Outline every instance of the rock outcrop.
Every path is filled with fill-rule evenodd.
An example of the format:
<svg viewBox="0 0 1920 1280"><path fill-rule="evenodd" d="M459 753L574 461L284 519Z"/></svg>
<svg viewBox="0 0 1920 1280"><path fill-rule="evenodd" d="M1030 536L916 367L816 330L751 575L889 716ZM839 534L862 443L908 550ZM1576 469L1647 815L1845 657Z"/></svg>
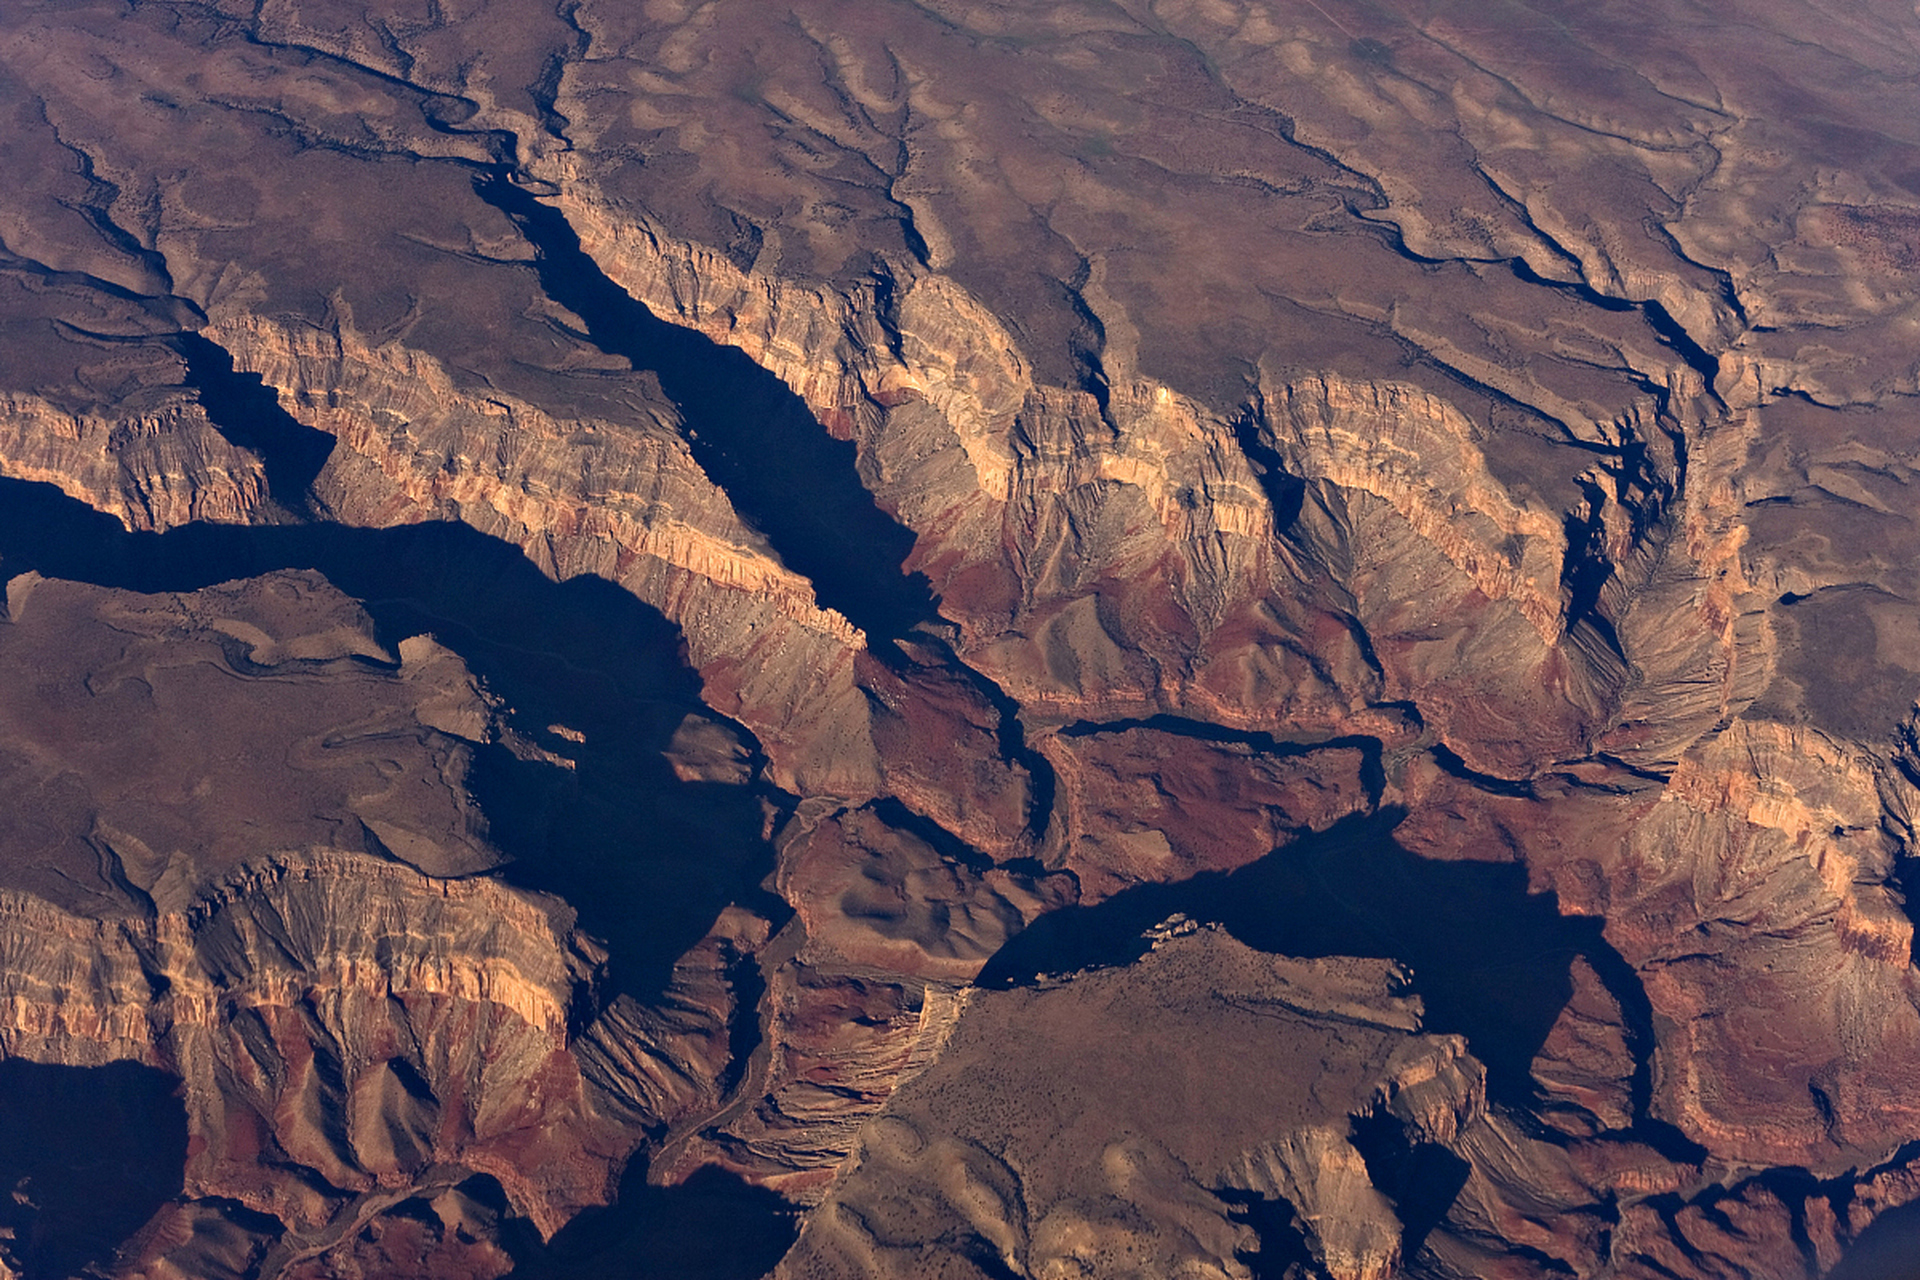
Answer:
<svg viewBox="0 0 1920 1280"><path fill-rule="evenodd" d="M44 1170L0 1220L0 1255L27 1274L485 1275L715 1268L674 1253L690 1239L764 1270L805 1220L778 1275L1755 1276L1866 1267L1915 1199L1913 857L1920 596L1914 528L1916 194L1904 9L1614 7L1471 22L1418 6L866 4L480 3L400 14L314 1L21 4L0 15L0 578L0 1063L50 1098L79 1079L154 1120L116 1215L88 1217Z"/></svg>
<svg viewBox="0 0 1920 1280"><path fill-rule="evenodd" d="M901 1087L865 1129L849 1170L813 1214L779 1276L1023 1273L1040 1276L1250 1275L1241 1256L1281 1242L1252 1240L1241 1206L1262 1201L1290 1205L1305 1250L1324 1273L1347 1280L1375 1280L1398 1272L1404 1227L1349 1134L1370 1116L1420 1145L1448 1142L1484 1109L1479 1066L1456 1038L1419 1035L1419 1009L1392 965L1352 961L1301 962L1259 955L1221 932L1175 921L1134 966L1062 977L1041 988L973 995L937 1063ZM1281 1062L1314 1063L1312 1070L1273 1070Z"/></svg>
<svg viewBox="0 0 1920 1280"><path fill-rule="evenodd" d="M115 592L24 574L9 582L0 661L13 674L0 713L10 803L3 837L13 854L0 895L0 1054L73 1068L134 1061L178 1077L186 1111L185 1183L165 1219L122 1260L133 1268L189 1268L207 1233L238 1232L287 1273L348 1248L365 1225L402 1202L462 1196L466 1179L491 1179L509 1210L549 1235L584 1206L603 1203L637 1135L632 1098L655 1124L716 1098L731 1000L727 987L687 983L679 1035L656 1019L598 1018L605 951L578 933L565 903L474 874L499 864L466 784L473 753L497 733L494 708L459 659L424 636L385 649L364 613L314 573L287 573L170 598ZM697 1012L722 1051L686 1037ZM242 1226L219 1206L243 1206Z"/></svg>

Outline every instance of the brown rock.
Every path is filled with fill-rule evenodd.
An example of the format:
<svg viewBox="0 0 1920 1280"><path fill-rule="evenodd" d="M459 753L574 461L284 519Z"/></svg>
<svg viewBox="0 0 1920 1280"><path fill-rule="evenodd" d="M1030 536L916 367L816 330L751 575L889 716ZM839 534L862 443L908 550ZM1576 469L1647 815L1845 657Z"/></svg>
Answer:
<svg viewBox="0 0 1920 1280"><path fill-rule="evenodd" d="M1043 740L1057 774L1064 807L1065 866L1078 878L1082 902L1092 903L1134 884L1175 882L1199 873L1231 871L1263 857L1299 833L1325 830L1341 818L1370 809L1362 751L1341 746L1277 755L1244 743L1204 741L1148 727L1107 732L1056 734Z"/></svg>
<svg viewBox="0 0 1920 1280"><path fill-rule="evenodd" d="M730 996L690 956L667 1002L680 1016L608 1017L574 1038L605 954L576 932L565 904L472 874L498 863L463 781L471 751L493 733L493 708L457 657L421 636L385 651L363 613L314 573L286 573L184 595L149 597L23 575L10 581L0 646L10 699L0 700L0 731L12 777L4 840L16 852L0 890L0 947L10 959L0 983L0 1043L9 1057L80 1066L134 1059L181 1077L187 1128L184 1198L137 1245L139 1265L163 1276L230 1254L278 1267L325 1255L328 1266L416 1265L500 1273L498 1249L387 1210L480 1173L497 1180L512 1211L548 1234L583 1206L603 1202L643 1123L717 1101L715 1081L726 1064ZM753 948L766 936L745 923L718 930L708 949ZM338 1253L334 1245L376 1218L384 1224ZM245 1207L239 1218L196 1207L217 1201Z"/></svg>
<svg viewBox="0 0 1920 1280"><path fill-rule="evenodd" d="M1036 917L1075 899L1071 878L959 863L908 829L891 825L877 812L867 809L828 816L790 837L783 848L777 882L781 892L795 906L807 934L803 957L813 963L848 963L920 978L962 981L972 978L995 952Z"/></svg>
<svg viewBox="0 0 1920 1280"><path fill-rule="evenodd" d="M1086 973L1037 989L975 993L935 1065L900 1087L864 1133L852 1168L811 1218L778 1275L989 1274L977 1256L1032 1274L1165 1275L1182 1268L1240 1276L1253 1242L1221 1194L1235 1190L1289 1202L1319 1264L1338 1277L1386 1277L1399 1265L1401 1225L1390 1203L1371 1188L1364 1159L1346 1137L1352 1117L1380 1106L1417 1141L1448 1141L1482 1108L1479 1068L1454 1038L1418 1035L1418 1003L1398 995L1392 966L1362 961L1291 961L1260 955L1218 932L1175 925L1136 966Z"/></svg>
<svg viewBox="0 0 1920 1280"><path fill-rule="evenodd" d="M599 957L558 903L504 884L468 768L492 744L531 768L591 773L604 729L513 724L442 639L388 637L310 575L278 575L161 601L15 577L0 634L0 907L9 924L0 1043L51 1063L158 1062L188 1081L191 1187L128 1246L125 1266L158 1274L495 1273L506 1264L476 1171L544 1232L595 1198L643 1138L668 1182L709 1160L819 1205L791 1270L1244 1271L1255 1194L1285 1264L1347 1274L1747 1276L1827 1269L1911 1197L1912 927L1897 878L1914 842L1910 709L1920 690L1915 421L1911 16L1901 6L1736 6L1706 26L1682 7L1595 3L1536 23L1411 6L867 4L479 3L380 13L328 2L123 6L19 0L0 15L0 480L47 483L172 553L184 524L463 522L560 578L601 577L668 618L717 720L663 698L659 749L697 827L714 792L759 785L795 922L732 883L660 957L658 990L601 998ZM1482 1111L1460 1046L1416 1032L1381 965L1257 958L1211 934L1045 989L955 995L1001 945L1061 906L1242 867L1359 812L1423 858L1509 863L1606 934L1578 961L1505 1110ZM607 277L662 320L744 353L805 400L784 446L852 445L841 479L898 542L860 567L923 573L940 613L903 645L834 607L817 555L742 478L786 458L733 460L614 302L568 310L566 240L503 208L557 210ZM333 443L317 477L273 436L303 429ZM222 401L221 352L262 395Z"/></svg>
<svg viewBox="0 0 1920 1280"><path fill-rule="evenodd" d="M790 964L775 971L770 980L770 1013L764 1030L771 1047L765 1076L751 1105L691 1138L680 1163L664 1168L669 1180L700 1163L714 1163L801 1204L816 1204L836 1179L865 1126L898 1087L937 1057L961 1010L964 993L943 982L920 984L837 973L818 965Z"/></svg>

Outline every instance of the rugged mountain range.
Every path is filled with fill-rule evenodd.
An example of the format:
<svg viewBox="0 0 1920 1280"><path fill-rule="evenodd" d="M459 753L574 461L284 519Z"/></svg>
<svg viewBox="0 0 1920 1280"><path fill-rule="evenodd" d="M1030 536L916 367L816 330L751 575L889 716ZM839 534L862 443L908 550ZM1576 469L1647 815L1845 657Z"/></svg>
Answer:
<svg viewBox="0 0 1920 1280"><path fill-rule="evenodd" d="M1920 989L1907 893L1920 801L1920 328L1920 16L1892 0L1457 4L1297 0L427 1L374 7L331 0L16 0L0 9L0 674L0 1182L0 1263L20 1276L1412 1277L1897 1278L1920 1256Z"/></svg>

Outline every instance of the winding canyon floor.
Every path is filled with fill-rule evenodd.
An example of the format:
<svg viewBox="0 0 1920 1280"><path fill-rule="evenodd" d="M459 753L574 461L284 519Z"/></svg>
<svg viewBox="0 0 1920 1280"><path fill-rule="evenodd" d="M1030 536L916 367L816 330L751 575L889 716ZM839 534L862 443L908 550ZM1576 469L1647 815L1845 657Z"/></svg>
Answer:
<svg viewBox="0 0 1920 1280"><path fill-rule="evenodd" d="M1920 986L1913 911L1920 744L1920 17L1906 0L1423 0L395 0L12 0L0 8L0 1203L0 1275L179 1278L490 1277L1879 1280L1920 1277Z"/></svg>

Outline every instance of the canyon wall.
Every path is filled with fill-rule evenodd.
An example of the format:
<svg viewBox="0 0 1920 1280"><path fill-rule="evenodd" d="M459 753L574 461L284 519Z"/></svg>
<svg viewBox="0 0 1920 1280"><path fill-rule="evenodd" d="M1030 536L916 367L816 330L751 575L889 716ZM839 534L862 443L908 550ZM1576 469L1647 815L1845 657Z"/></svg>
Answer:
<svg viewBox="0 0 1920 1280"><path fill-rule="evenodd" d="M633 1265L706 1275L1707 1276L1862 1274L1913 1200L1920 1019L1909 908L1920 631L1912 522L1914 194L1907 12L1599 7L1558 18L1238 3L546 6L511 0L384 15L315 0L185 3L19 6L0 20L11 187L0 199L0 772L0 1061L149 1110L158 1147L125 1222L30 1189L0 1253L25 1274L603 1274Z"/></svg>

